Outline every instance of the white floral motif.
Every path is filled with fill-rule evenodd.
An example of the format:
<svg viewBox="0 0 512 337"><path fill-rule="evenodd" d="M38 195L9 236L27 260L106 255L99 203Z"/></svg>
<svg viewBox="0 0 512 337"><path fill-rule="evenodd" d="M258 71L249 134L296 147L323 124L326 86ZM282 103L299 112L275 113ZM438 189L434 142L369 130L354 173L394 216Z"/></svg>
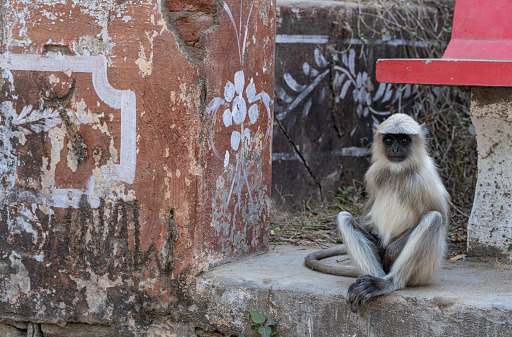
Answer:
<svg viewBox="0 0 512 337"><path fill-rule="evenodd" d="M46 132L61 123L61 120L58 112L54 109L50 108L43 110L32 109L31 105L24 106L20 114L16 114L12 101L4 101L0 106L0 112L5 116L13 116L12 126L22 132L23 134L28 135L34 133Z"/></svg>
<svg viewBox="0 0 512 337"><path fill-rule="evenodd" d="M332 72L334 76L332 84L336 95L343 101L352 87L353 100L356 106L356 112L359 118L366 118L370 116L375 124L379 124L379 119L390 114L390 110L382 111L375 110L373 105L394 104L402 99L408 98L416 94L416 86L406 85L397 85L395 89L392 83L380 83L376 93L366 71L356 73L356 52L352 49L340 56L335 50L331 54L333 66L325 58L319 49L315 47L314 56L317 70L307 62L303 63L302 69L305 75L313 80L308 84L300 84L288 73L284 74L283 79L289 89L297 94L294 98L286 92L283 87L276 85L276 93L285 106L275 106L277 120L283 120L296 108L304 101L302 114L303 118L307 116L312 106L312 92L322 81L326 77ZM320 98L325 96L320 94Z"/></svg>
<svg viewBox="0 0 512 337"><path fill-rule="evenodd" d="M227 108L223 114L223 120L225 127L230 127L234 123L239 125L245 122L248 112L249 119L249 123L253 124L257 122L259 111L257 103L255 103L257 96L255 86L252 80L248 85L245 91L247 100L251 106L247 110L247 104L243 95L243 91L245 84L245 79L243 71L238 71L235 75L235 84L231 83L230 81L226 84L224 92L224 99L226 103L231 103L231 109ZM241 142L247 141L245 143L246 148L249 149L250 141L250 130L246 128L242 135L237 131L233 131L231 137L231 145L233 150L237 151Z"/></svg>
<svg viewBox="0 0 512 337"><path fill-rule="evenodd" d="M228 80L224 88L224 93L223 97L215 97L209 104L206 110L212 117L212 122L210 125L210 143L213 151L218 158L224 161L224 167L228 167L230 156L229 151L222 159L217 150L213 138L213 127L218 110L222 107L224 108L222 119L224 127L229 128L237 125L237 129L232 131L230 141L231 149L237 153L236 162L235 175L231 184L231 188L228 196L227 205L229 204L236 178L240 178L243 174L243 183L247 185L251 202L252 200L251 190L247 178L247 171L244 163L248 154L251 150L251 131L248 126L255 124L258 120L260 116L259 102L262 102L267 112L267 126L264 141L268 139L271 123L271 106L273 102L270 97L266 92L258 93L252 77L247 84L244 69L237 71L234 75L234 83ZM251 7L246 23L244 35L242 36L241 26L242 18L240 18L240 32L238 29L229 6L224 2L224 9L227 13L233 25L236 34L240 64L242 68L245 60L242 56L246 45L248 25L252 13L253 5Z"/></svg>

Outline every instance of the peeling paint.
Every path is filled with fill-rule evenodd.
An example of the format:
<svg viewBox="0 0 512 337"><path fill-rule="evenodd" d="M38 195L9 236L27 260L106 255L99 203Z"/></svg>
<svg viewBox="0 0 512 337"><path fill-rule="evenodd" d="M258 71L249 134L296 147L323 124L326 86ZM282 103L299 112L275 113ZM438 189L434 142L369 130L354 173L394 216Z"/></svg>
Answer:
<svg viewBox="0 0 512 337"><path fill-rule="evenodd" d="M143 46L141 44L140 49L140 50L138 54L139 58L134 62L138 65L143 77L151 75L152 71L152 64L153 54L151 51L149 58L146 57L146 53Z"/></svg>
<svg viewBox="0 0 512 337"><path fill-rule="evenodd" d="M1 291L2 300L14 304L19 298L22 293L26 295L30 292L30 280L29 273L27 269L24 265L21 260L21 256L14 252L12 252L8 259L11 261L11 267L15 272L10 274L9 281Z"/></svg>
<svg viewBox="0 0 512 337"><path fill-rule="evenodd" d="M52 128L49 132L49 138L51 142L51 153L50 158L44 156L42 159L43 164L41 168L41 184L43 193L45 197L49 198L55 188L55 173L57 165L60 162L61 152L64 148L64 141L66 134L65 128L63 125L60 127Z"/></svg>
<svg viewBox="0 0 512 337"><path fill-rule="evenodd" d="M241 155L231 151L226 163L212 155L208 134L212 117L206 113L207 101L222 91L226 74L241 70L222 53L233 40L231 20L219 0L212 0L213 7L203 14L180 9L179 16L169 17L161 14L163 7L177 4L164 1L132 1L58 0L33 3L22 0L6 0L5 33L0 54L1 82L6 97L0 104L0 250L0 270L5 277L0 289L0 309L32 322L31 331L48 329L47 323L65 325L74 322L113 327L121 335L133 336L145 334L168 336L174 317L160 321L163 313L183 305L198 311L188 290L196 275L216 263L265 250L266 203L261 201L268 197L270 147L268 138L264 141L271 99L259 100L237 131L243 136L239 146L255 155ZM259 92L272 92L272 74L247 79L244 85L248 89L254 82ZM245 72L264 63L263 58L273 57L273 46L268 46L259 57L247 61ZM253 14L249 37L260 40L261 19ZM230 234L223 239L210 224L216 216L222 219L220 228ZM219 148L230 138L215 128ZM248 172L247 179L234 169L238 161ZM261 12L263 1L256 0L254 13ZM233 200L228 204L227 195L233 181ZM232 8L241 4L238 0L228 0ZM262 191L245 192L248 186ZM189 23L200 25L186 30Z"/></svg>
<svg viewBox="0 0 512 337"><path fill-rule="evenodd" d="M88 306L91 313L103 313L108 308L105 308L105 300L107 297L107 293L108 289L113 287L120 286L123 284L122 280L119 278L112 280L110 279L108 273L100 276L91 271L89 278L85 280L71 276L69 277L76 282L78 290L84 290Z"/></svg>

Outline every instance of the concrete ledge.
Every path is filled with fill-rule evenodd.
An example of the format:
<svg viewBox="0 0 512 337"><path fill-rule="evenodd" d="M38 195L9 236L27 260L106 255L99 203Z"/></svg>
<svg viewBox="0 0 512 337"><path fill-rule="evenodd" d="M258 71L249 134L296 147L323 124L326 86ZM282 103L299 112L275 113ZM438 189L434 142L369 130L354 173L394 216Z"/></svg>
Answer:
<svg viewBox="0 0 512 337"><path fill-rule="evenodd" d="M207 303L205 317L218 333L228 336L250 331L248 311L257 310L279 321L278 330L281 336L314 337L357 336L509 336L512 332L512 271L495 268L494 263L480 263L465 261L447 261L437 280L430 286L406 289L373 300L357 314L352 313L346 304L345 295L349 286L355 279L327 275L310 270L303 265L304 256L315 249L291 246L276 246L267 254L220 266L198 278L196 295Z"/></svg>

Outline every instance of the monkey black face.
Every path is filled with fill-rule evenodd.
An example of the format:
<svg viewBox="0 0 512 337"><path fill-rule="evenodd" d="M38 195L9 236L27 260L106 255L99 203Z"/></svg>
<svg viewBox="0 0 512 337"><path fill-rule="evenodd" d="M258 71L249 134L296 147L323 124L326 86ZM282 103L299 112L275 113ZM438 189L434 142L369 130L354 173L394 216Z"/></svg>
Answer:
<svg viewBox="0 0 512 337"><path fill-rule="evenodd" d="M407 159L409 153L409 149L412 143L412 139L410 135L404 134L383 134L383 144L386 151L386 156L390 162L399 163Z"/></svg>

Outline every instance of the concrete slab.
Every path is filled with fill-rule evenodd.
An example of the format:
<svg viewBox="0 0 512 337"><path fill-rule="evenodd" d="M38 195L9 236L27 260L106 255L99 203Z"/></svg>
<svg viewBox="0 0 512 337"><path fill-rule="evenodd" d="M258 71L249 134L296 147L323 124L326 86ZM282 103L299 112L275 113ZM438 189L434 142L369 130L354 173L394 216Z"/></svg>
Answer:
<svg viewBox="0 0 512 337"><path fill-rule="evenodd" d="M322 274L309 269L303 265L304 256L316 249L292 246L275 246L266 254L217 267L197 279L197 295L208 299L207 317L220 333L237 335L243 331L250 331L248 311L257 310L274 319L279 320L278 329L280 336L318 337L349 336L510 336L512 332L512 270L499 269L495 263L480 263L465 261L447 261L441 273L432 285L401 290L389 295L374 299L356 314L352 313L346 303L345 296L349 286L355 279Z"/></svg>

